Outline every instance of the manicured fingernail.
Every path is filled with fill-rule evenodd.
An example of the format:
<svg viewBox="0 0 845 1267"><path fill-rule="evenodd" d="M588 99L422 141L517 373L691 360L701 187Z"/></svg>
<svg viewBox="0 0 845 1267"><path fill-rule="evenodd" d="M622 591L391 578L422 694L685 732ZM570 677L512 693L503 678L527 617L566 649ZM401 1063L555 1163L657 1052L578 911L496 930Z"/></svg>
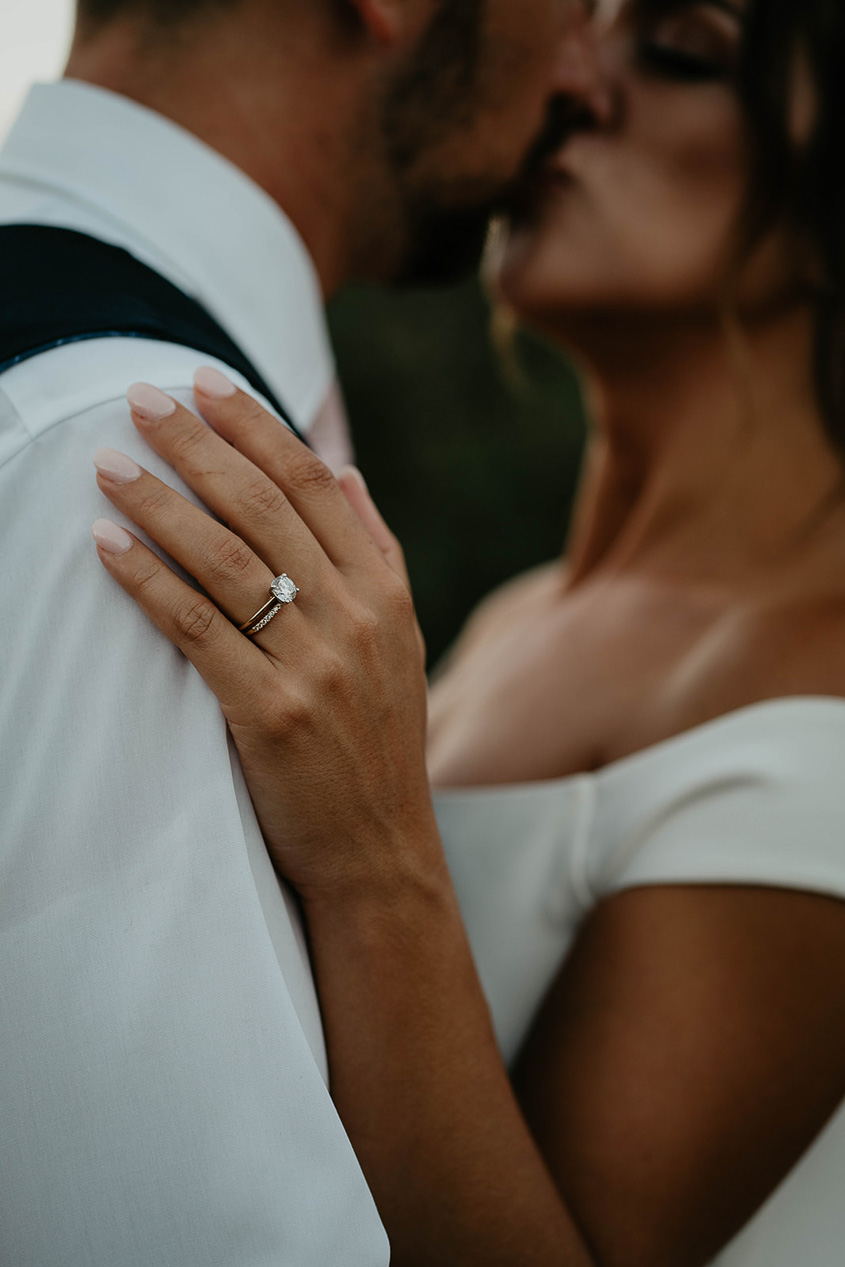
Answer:
<svg viewBox="0 0 845 1267"><path fill-rule="evenodd" d="M132 536L118 525L107 519L98 519L92 527L92 534L95 541L103 550L110 554L119 555L128 551L134 543Z"/></svg>
<svg viewBox="0 0 845 1267"><path fill-rule="evenodd" d="M130 483L138 479L142 473L141 468L128 456L118 451L108 448L101 448L94 454L93 461L97 470L108 479L121 485Z"/></svg>
<svg viewBox="0 0 845 1267"><path fill-rule="evenodd" d="M176 403L162 391L151 385L144 383L136 383L130 387L126 394L126 398L132 410L141 417L149 421L159 421L176 413Z"/></svg>
<svg viewBox="0 0 845 1267"><path fill-rule="evenodd" d="M238 388L222 373L213 367L202 367L195 372L194 379L194 386L202 394L211 399L225 399L234 395Z"/></svg>

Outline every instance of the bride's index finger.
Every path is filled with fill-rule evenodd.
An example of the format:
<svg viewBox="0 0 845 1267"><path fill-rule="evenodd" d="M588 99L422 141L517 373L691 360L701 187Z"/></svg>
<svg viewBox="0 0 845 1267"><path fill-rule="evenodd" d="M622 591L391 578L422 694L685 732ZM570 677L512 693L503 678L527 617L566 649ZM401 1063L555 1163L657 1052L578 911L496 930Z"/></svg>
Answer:
<svg viewBox="0 0 845 1267"><path fill-rule="evenodd" d="M354 569L384 562L383 556L359 519L329 467L273 415L216 369L205 366L194 375L194 396L202 416L217 433L270 478L285 495L330 559L341 569Z"/></svg>

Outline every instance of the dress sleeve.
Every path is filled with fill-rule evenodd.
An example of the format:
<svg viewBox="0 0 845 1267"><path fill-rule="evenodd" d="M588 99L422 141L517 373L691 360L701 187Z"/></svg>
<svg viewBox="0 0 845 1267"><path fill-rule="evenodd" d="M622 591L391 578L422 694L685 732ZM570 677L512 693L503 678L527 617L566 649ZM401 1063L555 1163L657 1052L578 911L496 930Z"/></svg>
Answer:
<svg viewBox="0 0 845 1267"><path fill-rule="evenodd" d="M184 492L188 491L142 442L122 401L104 404L23 437L9 418L6 433L19 439L0 466L0 539L4 544L0 599L0 964L0 1172L4 1173L0 1260L5 1263L119 1263L132 1267L178 1262L181 1267L231 1267L236 1263L387 1263L386 1240L369 1193L328 1094L316 998L294 903L273 874L217 701L187 661L164 639L101 567L90 535L94 518L116 514L96 486L91 457L101 444L124 449Z"/></svg>
<svg viewBox="0 0 845 1267"><path fill-rule="evenodd" d="M776 701L747 709L628 761L610 772L595 834L597 847L588 862L587 884L598 898L632 887L659 884L722 884L775 886L845 897L845 700L811 698Z"/></svg>

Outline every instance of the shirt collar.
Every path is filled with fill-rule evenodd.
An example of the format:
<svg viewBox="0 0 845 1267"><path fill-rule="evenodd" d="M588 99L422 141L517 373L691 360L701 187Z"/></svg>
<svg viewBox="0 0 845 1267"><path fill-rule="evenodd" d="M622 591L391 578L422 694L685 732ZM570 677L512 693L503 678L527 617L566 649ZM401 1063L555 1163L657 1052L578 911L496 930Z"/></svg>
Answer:
<svg viewBox="0 0 845 1267"><path fill-rule="evenodd" d="M302 427L309 427L332 386L334 371L317 274L300 236L276 203L240 170L192 134L150 110L113 93L79 82L69 80L33 88L0 154L0 178L38 190L40 205L52 208L43 218L54 224L56 199L68 207L67 223L129 250L201 302L250 358Z"/></svg>

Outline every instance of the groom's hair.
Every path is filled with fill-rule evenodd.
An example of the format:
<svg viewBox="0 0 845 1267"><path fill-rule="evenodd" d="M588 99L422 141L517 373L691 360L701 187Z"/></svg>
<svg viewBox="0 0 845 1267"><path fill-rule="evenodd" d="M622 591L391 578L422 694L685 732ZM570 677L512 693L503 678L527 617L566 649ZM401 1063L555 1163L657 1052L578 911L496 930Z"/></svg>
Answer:
<svg viewBox="0 0 845 1267"><path fill-rule="evenodd" d="M220 9L234 7L238 0L78 0L78 10L79 18L90 25L104 25L116 18L134 13L140 16L145 16L159 25L177 25L185 19L203 10Z"/></svg>
<svg viewBox="0 0 845 1267"><path fill-rule="evenodd" d="M77 12L80 23L89 28L99 28L118 18L133 16L145 21L154 27L167 28L176 28L193 17L217 11L233 10L239 7L241 0L77 0ZM329 0L340 19L348 23L354 12L346 0ZM463 0L451 0L459 6ZM306 6L315 0L305 0Z"/></svg>

